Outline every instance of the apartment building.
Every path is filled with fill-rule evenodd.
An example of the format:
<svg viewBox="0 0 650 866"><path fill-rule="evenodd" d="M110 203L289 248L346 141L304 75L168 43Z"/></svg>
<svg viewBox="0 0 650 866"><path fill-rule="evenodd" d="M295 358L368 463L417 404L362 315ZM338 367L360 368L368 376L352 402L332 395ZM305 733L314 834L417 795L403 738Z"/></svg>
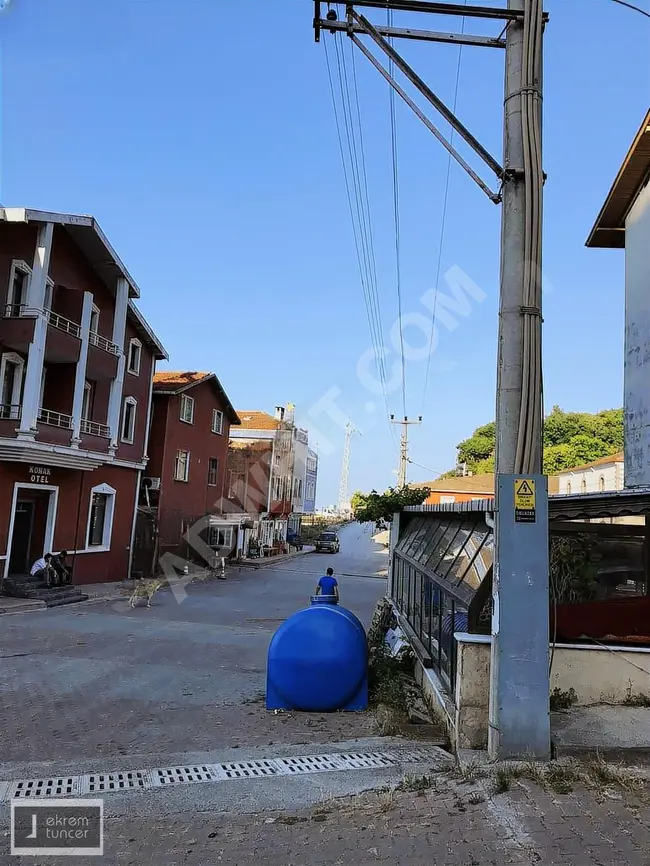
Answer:
<svg viewBox="0 0 650 866"><path fill-rule="evenodd" d="M93 217L45 212L20 208L0 208L0 576L27 574L32 563L46 552L66 549L72 556L75 584L124 579L129 575L137 497L147 460L146 450L155 363L168 355L133 302L141 295L135 282Z"/></svg>
<svg viewBox="0 0 650 866"><path fill-rule="evenodd" d="M226 471L231 425L240 425L240 420L227 394L215 373L186 371L181 372L165 371L156 373L153 384L153 411L149 444L149 462L140 493L140 506L154 508L157 518L160 556L167 552L186 553L180 539L189 527L205 515L223 515L226 493ZM215 546L230 546L231 538L214 538ZM208 544L213 539L206 537Z"/></svg>

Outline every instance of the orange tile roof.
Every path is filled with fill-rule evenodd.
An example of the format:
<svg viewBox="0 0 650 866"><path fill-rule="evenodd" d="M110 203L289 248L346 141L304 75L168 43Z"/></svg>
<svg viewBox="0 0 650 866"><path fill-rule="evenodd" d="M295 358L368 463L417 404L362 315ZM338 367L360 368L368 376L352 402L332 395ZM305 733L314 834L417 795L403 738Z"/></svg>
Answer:
<svg viewBox="0 0 650 866"><path fill-rule="evenodd" d="M413 487L428 487L432 492L453 494L457 493L494 495L494 473L483 473L470 476L462 476L419 483L409 485ZM548 495L553 495L559 492L559 480L554 476L549 476L548 481Z"/></svg>
<svg viewBox="0 0 650 866"><path fill-rule="evenodd" d="M154 374L153 382L153 392L159 395L177 395L203 382L213 381L214 385L224 402L226 413L231 423L238 426L240 421L234 408L228 396L215 373L207 372L185 371L161 371Z"/></svg>
<svg viewBox="0 0 650 866"><path fill-rule="evenodd" d="M275 430L280 426L280 422L268 413L257 410L248 411L242 410L237 410L237 414L241 420L241 428L253 430Z"/></svg>
<svg viewBox="0 0 650 866"><path fill-rule="evenodd" d="M437 492L468 492L484 493L492 495L494 492L494 474L490 473L467 476L460 476L409 485L413 487L425 487Z"/></svg>
<svg viewBox="0 0 650 866"><path fill-rule="evenodd" d="M229 442L229 449L234 450L267 451L272 450L272 446L273 440L263 441L254 441L243 439L231 439Z"/></svg>
<svg viewBox="0 0 650 866"><path fill-rule="evenodd" d="M209 372L162 371L154 374L153 383L154 390L173 390L183 388L189 385L195 384L211 376Z"/></svg>
<svg viewBox="0 0 650 866"><path fill-rule="evenodd" d="M600 458L592 462L574 467L570 467L555 474L560 475L570 472L576 472L585 470L594 467L612 464L613 463L624 463L624 452L617 452L617 453Z"/></svg>

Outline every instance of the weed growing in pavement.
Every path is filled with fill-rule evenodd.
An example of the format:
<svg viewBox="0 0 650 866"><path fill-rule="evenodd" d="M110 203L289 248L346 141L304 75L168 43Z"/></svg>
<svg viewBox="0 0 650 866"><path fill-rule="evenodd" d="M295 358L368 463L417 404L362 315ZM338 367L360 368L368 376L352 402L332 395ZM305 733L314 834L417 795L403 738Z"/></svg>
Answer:
<svg viewBox="0 0 650 866"><path fill-rule="evenodd" d="M474 761L469 763L466 767L457 766L454 772L454 774L462 784L470 784L480 779L485 778L488 774L486 769L477 762Z"/></svg>
<svg viewBox="0 0 650 866"><path fill-rule="evenodd" d="M494 775L494 781L493 788L495 794L500 794L507 793L511 787L511 780L512 778L510 772L505 768L498 768Z"/></svg>
<svg viewBox="0 0 650 866"><path fill-rule="evenodd" d="M419 795L423 795L428 790L434 787L435 782L433 777L428 775L406 775L396 789L399 791L415 793Z"/></svg>
<svg viewBox="0 0 650 866"><path fill-rule="evenodd" d="M493 778L493 788L495 793L504 793L508 791L513 780L525 779L557 794L564 795L572 793L575 788L580 785L599 792L614 788L628 792L640 792L646 787L647 780L630 768L609 764L600 758L587 764L583 764L573 761L555 761L548 764L541 764L533 762L507 764L496 769Z"/></svg>

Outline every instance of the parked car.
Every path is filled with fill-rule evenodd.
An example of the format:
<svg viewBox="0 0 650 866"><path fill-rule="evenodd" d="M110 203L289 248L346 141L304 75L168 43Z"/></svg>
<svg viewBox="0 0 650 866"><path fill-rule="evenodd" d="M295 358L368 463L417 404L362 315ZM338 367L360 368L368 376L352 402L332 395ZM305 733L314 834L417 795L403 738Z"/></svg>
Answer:
<svg viewBox="0 0 650 866"><path fill-rule="evenodd" d="M340 545L338 535L333 532L323 532L318 537L316 541L315 548L316 552L323 552L338 553L340 549Z"/></svg>

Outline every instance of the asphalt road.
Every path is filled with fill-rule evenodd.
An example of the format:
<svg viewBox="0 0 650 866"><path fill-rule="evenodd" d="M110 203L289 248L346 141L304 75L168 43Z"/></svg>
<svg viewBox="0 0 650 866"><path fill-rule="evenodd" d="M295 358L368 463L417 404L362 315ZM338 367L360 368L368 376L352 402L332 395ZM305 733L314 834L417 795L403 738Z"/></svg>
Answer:
<svg viewBox="0 0 650 866"><path fill-rule="evenodd" d="M157 594L151 609L130 609L125 602L110 602L4 617L0 675L3 703L0 725L0 779L35 774L47 763L50 773L73 764L86 772L126 765L164 766L186 753L210 752L216 757L224 750L275 745L324 743L371 735L373 729L370 715L268 714L263 705L267 648L274 631L286 617L307 604L319 577L330 564L340 580L342 601L368 625L378 598L385 592L386 553L371 540L371 531L354 524L341 531L341 551L338 555L308 554L275 566L231 572L227 581L190 584L187 596L180 605L169 590Z"/></svg>

